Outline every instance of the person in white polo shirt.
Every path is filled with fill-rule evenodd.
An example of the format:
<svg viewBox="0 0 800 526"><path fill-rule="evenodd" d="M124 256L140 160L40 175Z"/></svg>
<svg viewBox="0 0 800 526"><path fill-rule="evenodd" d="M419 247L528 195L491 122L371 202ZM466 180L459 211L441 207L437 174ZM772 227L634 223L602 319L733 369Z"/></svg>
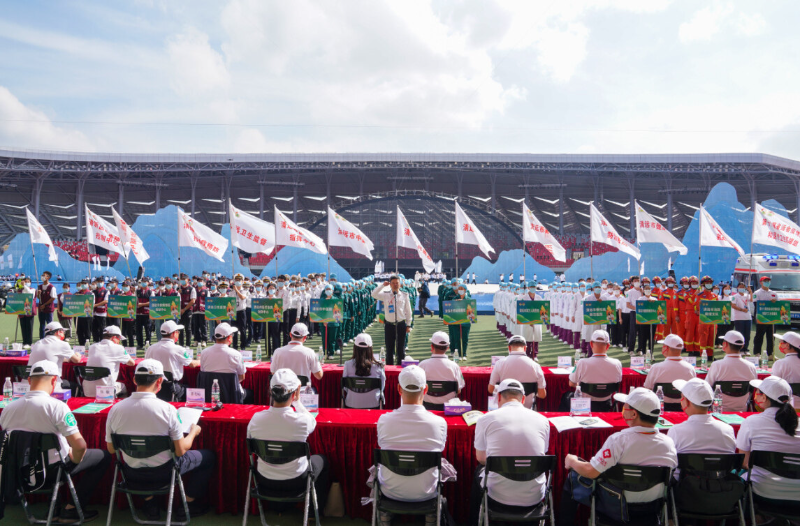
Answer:
<svg viewBox="0 0 800 526"><path fill-rule="evenodd" d="M427 390L426 376L424 370L412 364L401 371L398 378L398 390L403 404L397 409L380 417L377 424L378 444L381 449L390 450L428 452L440 452L444 450L447 436L447 424L444 418L433 414L426 410L422 404L424 395ZM400 476L378 465L377 473L382 493L391 499L408 502L427 501L435 495L439 473L436 467L416 476ZM391 515L382 513L380 519L382 524L391 524ZM435 523L437 518L426 516L426 523Z"/></svg>
<svg viewBox="0 0 800 526"><path fill-rule="evenodd" d="M582 383L597 384L620 383L622 378L622 365L620 361L607 356L607 352L610 346L610 338L606 330L595 330L591 337L592 356L578 361L569 377L569 385L574 388ZM591 410L597 412L610 411L613 407L613 402L610 395L606 397L592 397ZM569 407L568 400L565 406Z"/></svg>
<svg viewBox="0 0 800 526"><path fill-rule="evenodd" d="M712 405L714 393L708 383L698 378L687 380L679 379L672 382L673 386L681 392L680 404L683 410L688 416L687 420L670 428L667 434L673 441L678 454L735 454L735 437L733 427L713 417L709 412Z"/></svg>
<svg viewBox="0 0 800 526"><path fill-rule="evenodd" d="M230 373L237 374L240 384L240 389L244 396L244 404L252 403L252 391L241 386L245 378L246 370L241 353L231 347L234 335L239 330L235 327L231 327L228 323L224 322L216 326L214 333L215 344L203 350L200 359L201 372Z"/></svg>
<svg viewBox="0 0 800 526"><path fill-rule="evenodd" d="M378 408L385 389L386 378L383 364L374 358L373 349L373 342L371 336L365 333L361 333L356 336L353 347L353 357L345 363L343 370L343 378L355 377L368 378L381 378L381 388L363 392L357 392L344 387L344 407L357 409L368 408Z"/></svg>
<svg viewBox="0 0 800 526"><path fill-rule="evenodd" d="M310 334L307 327L304 323L297 323L292 326L290 333L291 341L286 345L275 350L271 363L271 369L274 370L285 368L291 369L296 375L304 377L310 382L312 375L319 380L323 375L322 366L313 350L303 345Z"/></svg>
<svg viewBox="0 0 800 526"><path fill-rule="evenodd" d="M305 442L310 434L315 430L316 420L300 401L300 390L301 384L296 374L291 369L283 368L275 371L270 380L271 408L254 414L247 428L247 438L290 442ZM256 479L260 487L269 490L305 490L307 480L302 476L308 468L308 460L303 457L283 464L270 464L258 459ZM324 510L329 489L328 474L329 469L326 457L321 455L312 455L310 460L319 510ZM289 507L278 503L278 509L270 502L271 509L281 511Z"/></svg>
<svg viewBox="0 0 800 526"><path fill-rule="evenodd" d="M111 457L107 452L97 449L87 449L87 443L79 431L75 417L66 404L50 396L58 384L60 371L51 360L42 360L32 364L29 378L30 389L25 396L12 402L5 407L0 415L0 428L8 433L17 430L57 435L60 445L60 452L66 463L66 470L73 476L82 473L81 478L75 483L76 493L81 506L85 522L93 519L98 515L97 511L86 508L93 493L99 485L110 463ZM77 522L79 518L71 497L61 510L56 522ZM53 450L48 453L50 465L58 460L57 452Z"/></svg>
<svg viewBox="0 0 800 526"><path fill-rule="evenodd" d="M164 379L162 362L152 359L145 359L135 366L134 379L137 389L130 397L115 404L109 412L106 424L105 439L108 451L112 454L116 454L111 434L143 436L169 436L173 441L176 460L181 474L192 473L183 482L191 517L200 516L208 510L205 498L210 477L216 463L216 454L210 450L191 450L192 444L201 431L200 426L193 424L185 438L177 411L174 406L157 398L156 394L161 388ZM146 458L133 458L123 452L123 458L128 469L125 475L129 482L147 483L158 477L168 477L172 466L171 455L168 451ZM159 520L159 507L154 496L145 499L144 511L148 520ZM176 521L185 521L183 508L180 498L175 498L172 519Z"/></svg>
<svg viewBox="0 0 800 526"><path fill-rule="evenodd" d="M173 397L178 402L185 401L186 389L180 382L184 375L184 367L200 367L200 360L194 360L190 349L177 345L180 333L184 330L184 326L176 323L172 320L168 320L160 326L161 340L148 348L145 354L145 359L155 359L163 365L165 372L171 372L173 379L172 383L165 379L158 397L166 401L172 401Z"/></svg>
<svg viewBox="0 0 800 526"><path fill-rule="evenodd" d="M532 359L526 353L527 341L521 336L515 335L508 338L508 356L500 359L493 368L490 377L488 388L489 394L493 394L500 383L506 379L513 378L523 383L537 383L537 392L528 394L523 403L525 407L529 409L533 407L535 396L543 400L546 396L546 381L541 367Z"/></svg>
<svg viewBox="0 0 800 526"><path fill-rule="evenodd" d="M644 387L657 392L656 384L670 384L675 380L689 380L697 376L694 367L682 359L681 354L684 349L684 343L681 337L676 334L669 334L665 339L658 342L663 345L662 352L665 360L652 366L645 380ZM664 396L665 411L682 411L680 400Z"/></svg>
<svg viewBox="0 0 800 526"><path fill-rule="evenodd" d="M748 466L750 451L765 451L781 453L800 454L800 433L798 429L798 416L791 404L792 392L788 382L776 376L771 376L763 380L753 380L749 383L756 389L755 402L763 412L747 417L740 427L736 440L737 451L745 454L744 466ZM800 480L781 477L761 468L753 467L751 481L753 487L755 503L762 502L796 508L800 505Z"/></svg>
<svg viewBox="0 0 800 526"><path fill-rule="evenodd" d="M42 360L48 360L56 364L57 370L61 372L64 361L69 361L73 363L81 363L81 356L74 352L68 342L65 341L65 329L58 321L47 323L44 329L45 337L32 345L29 356L28 365L30 366ZM71 386L70 382L61 378L59 372L59 379L56 385L56 391L70 390Z"/></svg>
<svg viewBox="0 0 800 526"><path fill-rule="evenodd" d="M449 335L442 331L436 331L429 340L431 344L431 357L419 363L419 367L425 371L427 381L451 381L457 383L457 390L441 396L433 396L426 393L422 404L429 410L443 410L443 404L453 398L459 396L465 384L459 365L449 359L447 355L450 344Z"/></svg>
<svg viewBox="0 0 800 526"><path fill-rule="evenodd" d="M780 341L779 350L786 356L774 362L772 369L772 375L777 376L783 379L792 386L794 384L800 384L800 353L800 334L793 332L787 332L782 335L774 335ZM793 405L795 409L800 409L800 396L793 395Z"/></svg>
<svg viewBox="0 0 800 526"><path fill-rule="evenodd" d="M711 365L705 380L714 390L716 382L725 381L748 381L758 378L757 369L753 364L742 357L740 352L744 345L744 336L737 331L728 331L723 338L722 348L725 354L724 359L714 361ZM722 398L723 404L723 410L727 412L746 411L749 395L734 397L723 394Z"/></svg>
<svg viewBox="0 0 800 526"><path fill-rule="evenodd" d="M110 376L103 379L83 382L84 395L93 398L96 394L96 386L102 386L115 387L115 393L118 397L126 392L126 388L123 383L117 382L120 366L124 364L131 366L135 365L135 360L129 356L121 344L126 338L122 336L120 328L114 325L108 325L102 331L103 336L102 340L90 346L87 352L88 357L86 367L102 367L110 369Z"/></svg>
<svg viewBox="0 0 800 526"><path fill-rule="evenodd" d="M677 467L677 455L674 443L668 436L658 432L655 428L660 414L660 402L653 391L642 388L636 388L628 395L617 393L613 397L624 404L622 415L629 428L608 437L596 455L588 462L580 459L574 454L565 455L564 468L572 471L565 482L561 503L561 511L556 522L561 526L573 526L577 524L576 515L578 502L573 500L571 490L572 485L582 483L572 479L579 477L586 479L596 479L604 472L616 465L621 464L644 466L662 466L672 468ZM659 508L651 502L661 497L664 491L662 483L648 490L637 492L623 491L628 504L630 521L654 517Z"/></svg>
<svg viewBox="0 0 800 526"><path fill-rule="evenodd" d="M549 421L542 415L525 407L522 402L525 398L524 389L521 382L512 378L502 380L495 390L498 394L498 409L488 413L479 419L476 425L474 445L479 465L475 473L471 497L471 524L477 525L484 471L483 466L489 457L510 456L546 456L549 447L550 427ZM490 504L494 508L496 503L507 506L526 507L537 505L544 497L546 478L544 474L537 478L529 481L514 481L495 473L489 475L488 486Z"/></svg>

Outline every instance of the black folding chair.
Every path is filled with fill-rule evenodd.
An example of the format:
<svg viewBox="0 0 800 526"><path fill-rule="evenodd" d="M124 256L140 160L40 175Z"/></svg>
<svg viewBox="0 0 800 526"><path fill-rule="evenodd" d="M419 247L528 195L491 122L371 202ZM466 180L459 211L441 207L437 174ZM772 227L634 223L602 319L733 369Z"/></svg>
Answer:
<svg viewBox="0 0 800 526"><path fill-rule="evenodd" d="M538 387L538 382L521 382L523 387L525 396L533 394L531 410L536 410Z"/></svg>
<svg viewBox="0 0 800 526"><path fill-rule="evenodd" d="M376 449L374 451L374 463L376 470L373 480L373 503L372 526L377 526L379 512L407 515L427 515L435 512L437 519L437 526L441 525L442 498L441 463L442 456L441 452L419 452ZM377 470L379 465L399 476L413 476L421 474L430 469L437 468L439 472L435 495L430 499L419 502L400 501L384 496L381 491Z"/></svg>
<svg viewBox="0 0 800 526"><path fill-rule="evenodd" d="M244 395L240 387L239 376L235 373L228 373L208 372L202 371L198 373L197 382L197 387L205 390L205 399L206 403L210 403L212 394L213 381L217 379L220 389L220 399L223 404L244 404Z"/></svg>
<svg viewBox="0 0 800 526"><path fill-rule="evenodd" d="M759 467L779 477L795 480L800 480L800 454L791 454L757 450L750 452L749 458L748 475L748 495L752 525L756 524L756 513L761 515L785 520L796 521L800 520L800 505L783 506L768 504L754 500L752 476L752 468Z"/></svg>
<svg viewBox="0 0 800 526"><path fill-rule="evenodd" d="M310 450L307 442L291 442L251 439L247 439L247 444L250 462L250 469L244 511L243 526L247 524L251 498L256 500L258 507L262 526L267 526L263 508L262 501L283 502L289 503L296 502L304 502L303 517L303 525L307 526L310 500L313 505L316 523L320 525L320 519L312 469ZM256 475L258 467L258 459L269 464L284 464L297 460L305 456L307 460L307 469L304 475L306 479L306 487L301 493L296 490L270 490L260 487Z"/></svg>
<svg viewBox="0 0 800 526"><path fill-rule="evenodd" d="M30 374L31 366L29 365L16 365L12 367L12 373L15 382L21 382L28 379Z"/></svg>
<svg viewBox="0 0 800 526"><path fill-rule="evenodd" d="M789 384L792 390L794 396L800 396L800 383L793 383Z"/></svg>
<svg viewBox="0 0 800 526"><path fill-rule="evenodd" d="M346 409L346 390L362 394L371 392L375 390L381 391L380 394L377 407L363 408L366 409L383 409L383 401L382 382L380 378L361 377L355 376L357 377L343 377L341 381L342 393L342 407Z"/></svg>
<svg viewBox="0 0 800 526"><path fill-rule="evenodd" d="M550 526L555 526L554 508L552 490L552 474L556 467L556 457L551 455L545 456L514 456L488 457L486 461L483 480L481 509L479 515L479 526L483 525L490 526L490 520L505 522L521 522L530 523L549 520ZM535 505L527 507L514 507L518 510L511 510L506 506L501 509L493 508L489 501L488 490L488 479L490 473L495 473L514 481L531 481L546 473L545 493L542 501Z"/></svg>
<svg viewBox="0 0 800 526"><path fill-rule="evenodd" d="M156 393L157 398L167 402L173 402L177 401L175 396L174 385L174 376L172 372L168 371L164 371L164 379L161 388L158 393Z"/></svg>
<svg viewBox="0 0 800 526"><path fill-rule="evenodd" d="M458 389L458 381L432 381L427 381L428 390L427 395L437 397L457 393ZM444 403L423 402L424 407L429 410L444 411Z"/></svg>
<svg viewBox="0 0 800 526"><path fill-rule="evenodd" d="M111 373L109 368L89 366L77 366L73 367L78 385L76 393L76 396L82 397L85 396L83 385L85 381L97 381L109 377Z"/></svg>
<svg viewBox="0 0 800 526"><path fill-rule="evenodd" d="M599 398L613 397L613 395L619 391L620 383L610 383L600 384L581 382L580 385L583 395ZM607 401L591 401L592 412L612 412L615 408L616 404L612 398Z"/></svg>
<svg viewBox="0 0 800 526"><path fill-rule="evenodd" d="M678 467L680 471L677 483L671 487L670 496L674 525L679 526L679 519L722 521L723 525L727 519L738 519L741 526L745 525L744 508L745 484L736 474L741 469L744 458L744 454L678 454ZM722 492L702 492L695 488L689 489L687 482L691 476L695 480L699 479L698 486L707 487L711 481L718 481L718 485L727 482L732 486L727 496ZM731 497L732 505L727 509L717 509L712 512L709 507L718 505L725 497ZM678 501L691 504L682 506L676 502L676 494Z"/></svg>
<svg viewBox="0 0 800 526"><path fill-rule="evenodd" d="M187 526L190 521L190 515L183 484L174 452L174 444L171 438L167 436L143 436L111 434L112 443L116 452L114 475L112 482L112 491L107 520L107 526L111 525L113 511L115 507L115 498L118 491L125 494L134 520L139 524L175 526ZM139 459L151 457L165 451L171 454L171 468L169 472L169 477L149 476L146 484L140 481L128 481L132 469L124 464L123 453L132 458ZM143 496L168 495L167 517L165 522L144 520L138 517L133 501L133 495ZM174 494L176 481L187 521L172 521L172 514ZM155 468L137 468L141 470L151 470Z"/></svg>
<svg viewBox="0 0 800 526"><path fill-rule="evenodd" d="M624 491L639 492L648 490L659 484L664 484L663 494L652 502L657 502L660 510L656 518L656 524L667 526L667 502L668 490L673 468L657 466L643 466L623 464L617 464L605 472L593 482L590 521L590 526L601 524L617 526L617 521L607 519L606 523L599 519L596 510L596 500L597 482L602 479ZM647 503L635 503L638 505Z"/></svg>
<svg viewBox="0 0 800 526"><path fill-rule="evenodd" d="M716 390L716 386L720 386L722 394L731 397L735 397L739 398L747 396L746 410L752 410L752 398L751 394L753 389L747 380L742 381L716 381L713 387Z"/></svg>
<svg viewBox="0 0 800 526"><path fill-rule="evenodd" d="M661 388L665 398L677 399L680 400L681 396L681 392L672 385L672 383L656 383L654 386L654 392L657 392L659 386ZM680 402L674 403L670 403L664 402L664 411L681 411Z"/></svg>

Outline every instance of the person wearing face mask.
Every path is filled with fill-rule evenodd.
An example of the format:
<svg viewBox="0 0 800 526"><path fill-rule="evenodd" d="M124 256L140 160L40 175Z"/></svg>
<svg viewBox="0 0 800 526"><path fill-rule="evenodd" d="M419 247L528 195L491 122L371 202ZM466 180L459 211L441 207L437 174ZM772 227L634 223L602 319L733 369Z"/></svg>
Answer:
<svg viewBox="0 0 800 526"><path fill-rule="evenodd" d="M686 341L686 321L688 318L688 307L687 296L690 292L689 278L685 276L680 279L677 289L677 307L678 307L676 320L678 335L681 336L687 346L687 352L688 350L688 345Z"/></svg>
<svg viewBox="0 0 800 526"><path fill-rule="evenodd" d="M742 351L746 357L750 353L749 349L752 320L750 313L750 306L752 303L752 289L743 282L739 282L736 291L731 298L731 319L733 323L734 329L744 335L745 341L744 347Z"/></svg>
<svg viewBox="0 0 800 526"><path fill-rule="evenodd" d="M133 342L135 335L135 317L128 317L127 315L121 319L121 329L123 334L129 342ZM130 282L125 281L120 289L120 295L130 297L135 296L135 292Z"/></svg>
<svg viewBox="0 0 800 526"><path fill-rule="evenodd" d="M152 327L152 323L149 316L149 306L150 298L155 296L155 292L146 280L140 280L139 287L136 292L137 302L136 327L136 340L138 349L144 349L145 342L151 341Z"/></svg>
<svg viewBox="0 0 800 526"><path fill-rule="evenodd" d="M122 291L116 278L111 278L108 282L107 288L109 297L114 296L118 296L122 295ZM107 316L106 321L106 326L113 325L121 327L120 319Z"/></svg>
<svg viewBox="0 0 800 526"><path fill-rule="evenodd" d="M252 320L252 314L251 316L252 332L252 337L255 344L260 344L261 340L265 338L265 330L266 322L259 322ZM255 299L265 298L266 294L263 283L259 278L253 282L253 288L251 294L250 301L252 307L252 300Z"/></svg>
<svg viewBox="0 0 800 526"><path fill-rule="evenodd" d="M629 320L628 347L628 351L631 355L635 352L636 338L638 331L636 320L636 303L642 296L640 277L636 276L631 276L630 281L632 288L627 293L627 299L626 306L629 311Z"/></svg>
<svg viewBox="0 0 800 526"><path fill-rule="evenodd" d="M605 301L614 301L616 306L615 309L616 323L610 326L609 331L611 338L612 346L622 348L624 339L623 334L623 318L622 307L625 299L622 295L621 287L618 284L614 283L609 293L605 299Z"/></svg>
<svg viewBox="0 0 800 526"><path fill-rule="evenodd" d="M74 352L65 337L65 328L58 322L51 322L45 328L45 337L34 344L31 348L27 365L31 366L42 360L47 360L56 364L56 370L60 372L65 361L73 363L80 363L82 359L81 356ZM70 390L72 386L70 382L62 379L59 373L59 378L56 384L56 391Z"/></svg>
<svg viewBox="0 0 800 526"><path fill-rule="evenodd" d="M290 339L289 332L293 324L290 322L288 312L291 306L291 296L288 284L288 276L284 275L277 276L277 297L282 299L283 318L280 325L280 331L282 335L282 344L287 346Z"/></svg>
<svg viewBox="0 0 800 526"><path fill-rule="evenodd" d="M386 365L394 365L396 356L398 364L403 360L406 339L406 335L410 330L410 322L413 316L407 294L400 290L400 280L398 276L392 276L389 281L385 281L381 286L377 287L372 291L371 295L374 300L383 302L385 319L384 326L385 343L387 352ZM388 285L391 290L385 290ZM450 340L454 341L451 333Z"/></svg>
<svg viewBox="0 0 800 526"><path fill-rule="evenodd" d="M451 349L458 349L460 356L466 360L469 342L469 337L471 326L470 322L465 324L455 325L448 326L451 345ZM465 283L459 279L455 294L454 300L459 300L470 299L471 296L466 287ZM410 307L413 316L413 308ZM513 305L514 297L511 298Z"/></svg>
<svg viewBox="0 0 800 526"><path fill-rule="evenodd" d="M57 302L57 292L55 287L50 282L52 275L50 271L43 271L41 277L41 283L36 290L36 300L38 304L39 334L39 339L44 338L44 327L49 323L53 321L53 314L56 308Z"/></svg>
<svg viewBox="0 0 800 526"><path fill-rule="evenodd" d="M178 288L178 292L181 298L180 307L180 317L178 323L186 329L180 332L179 341L180 346L184 347L184 335L185 337L185 346L191 346L192 324L192 314L194 306L197 300L197 292L187 274L183 273L180 276L180 282Z"/></svg>
<svg viewBox="0 0 800 526"><path fill-rule="evenodd" d="M650 344L652 337L652 326L648 324L637 324L633 318L631 323L636 323L636 327L638 340L637 355L643 355L650 348ZM642 295L638 301L656 301L656 298L652 295L652 291L649 278L645 277L641 281L641 287Z"/></svg>
<svg viewBox="0 0 800 526"><path fill-rule="evenodd" d="M700 354L705 351L709 361L713 361L714 357L714 347L716 336L716 325L698 322L698 337L697 341L699 346L698 350ZM713 278L709 276L704 276L701 281L702 288L698 296L698 301L696 304L697 313L699 318L699 308L701 300L717 301L720 299L712 290L714 286Z"/></svg>
<svg viewBox="0 0 800 526"><path fill-rule="evenodd" d="M597 330L605 330L607 325L601 324L597 324L595 325L583 325L581 331L581 351L588 357L592 357L592 351L590 343L592 334ZM598 285L597 287L591 284L586 286L586 294L582 299L580 310L582 319L583 304L601 300L602 288Z"/></svg>
<svg viewBox="0 0 800 526"><path fill-rule="evenodd" d="M247 301L249 297L249 291L244 288L244 276L238 272L234 277L234 280L231 289L232 296L236 298L236 311L235 326L238 330L233 335L233 348L237 350L242 350L246 349L246 311Z"/></svg>
<svg viewBox="0 0 800 526"><path fill-rule="evenodd" d="M92 322L92 335L94 344L100 342L103 338L103 331L107 324L107 305L109 294L108 290L104 286L103 278L99 277L95 281L92 287L92 292L95 298L94 308Z"/></svg>
<svg viewBox="0 0 800 526"><path fill-rule="evenodd" d="M716 340L721 338L724 334L730 330L734 330L734 327L732 319L732 288L730 284L722 284L719 289L720 291L719 300L729 302L728 311L730 322L726 324L719 324L716 328L715 343L715 347L719 347L716 344Z"/></svg>
<svg viewBox="0 0 800 526"><path fill-rule="evenodd" d="M72 329L72 318L63 316L64 299L64 295L70 294L70 285L67 283L63 283L63 291L58 296L57 314L59 323L63 326L65 326L65 332L67 341L73 336Z"/></svg>
<svg viewBox="0 0 800 526"><path fill-rule="evenodd" d="M657 390L657 384L669 384L676 380L688 380L696 378L695 368L680 357L685 345L681 338L674 334L670 334L664 339L657 342L663 346L661 351L664 361L652 365L644 384L645 388L655 391ZM679 406L680 400L664 396L665 411L679 411L683 409Z"/></svg>
<svg viewBox="0 0 800 526"><path fill-rule="evenodd" d="M87 351L87 359L86 366L91 367L101 367L108 368L111 374L107 377L97 380L83 380L84 396L92 398L96 396L96 386L114 387L116 396L126 393L125 384L117 381L121 364L131 366L135 365L134 359L127 354L121 343L125 338L117 326L110 325L104 328L102 341L91 345Z"/></svg>
<svg viewBox="0 0 800 526"><path fill-rule="evenodd" d="M267 335L266 340L269 356L272 356L275 350L280 347L280 327L281 323L278 321L267 323ZM269 282L267 288L266 298L271 299L277 299L277 285L273 282Z"/></svg>
<svg viewBox="0 0 800 526"><path fill-rule="evenodd" d="M729 424L721 422L710 414L714 393L710 386L703 379L695 378L691 379L677 379L672 382L673 386L681 392L680 405L681 410L687 414L688 418L685 422L675 425L667 431L667 436L673 440L678 454L734 454L736 449L734 429Z"/></svg>
<svg viewBox="0 0 800 526"><path fill-rule="evenodd" d="M699 279L695 276L689 277L689 289L684 297L686 308L686 316L684 332L684 341L688 355L696 357L700 355L698 326L699 324Z"/></svg>
<svg viewBox="0 0 800 526"><path fill-rule="evenodd" d="M774 325L768 324L763 324L756 322L756 332L753 342L753 353L758 356L761 352L762 348L762 343L766 337L766 350L769 357L772 357L774 346L774 342L773 338L774 332ZM753 294L753 300L756 305L756 313L758 302L774 302L778 299L777 294L769 289L771 282L770 276L762 276L760 279L761 288Z"/></svg>
<svg viewBox="0 0 800 526"><path fill-rule="evenodd" d="M206 299L209 294L209 289L206 285L206 281L199 279L195 287L196 295L196 300L192 307L192 329L195 342L200 343L207 344L208 340L207 324L205 318L205 307Z"/></svg>
<svg viewBox="0 0 800 526"><path fill-rule="evenodd" d="M657 339L662 339L671 334L678 335L678 324L677 320L679 316L679 309L678 292L676 288L676 283L674 278L670 276L664 280L665 287L662 291L660 299L666 302L667 318L667 324L663 325L662 336Z"/></svg>
<svg viewBox="0 0 800 526"><path fill-rule="evenodd" d="M85 346L87 341L90 341L91 335L92 318L88 316L82 316L77 318L76 327L79 346ZM87 280L83 280L78 283L78 289L75 295L92 296L86 299L93 305L94 299L92 291L89 288Z"/></svg>
<svg viewBox="0 0 800 526"><path fill-rule="evenodd" d="M666 301L664 294L667 289L666 285L659 276L654 276L652 280L651 295L655 300L662 301ZM657 341L663 339L667 333L669 327L668 324L656 324L654 332L654 340Z"/></svg>

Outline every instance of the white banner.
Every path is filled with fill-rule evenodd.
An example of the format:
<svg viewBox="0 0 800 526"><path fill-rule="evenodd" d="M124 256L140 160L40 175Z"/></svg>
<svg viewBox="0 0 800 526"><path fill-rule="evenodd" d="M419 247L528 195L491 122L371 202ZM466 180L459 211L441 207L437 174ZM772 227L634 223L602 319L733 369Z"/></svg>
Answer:
<svg viewBox="0 0 800 526"><path fill-rule="evenodd" d="M423 267L426 272L430 273L434 271L435 265L431 257L421 244L398 206L397 209L397 228L396 239L397 246L408 248L415 249L422 261Z"/></svg>
<svg viewBox="0 0 800 526"><path fill-rule="evenodd" d="M754 211L754 220L752 234L752 243L775 246L779 247L796 254L800 254L800 227L789 219L756 203Z"/></svg>
<svg viewBox="0 0 800 526"><path fill-rule="evenodd" d="M149 255L145 249L138 235L131 229L120 215L116 211L112 206L113 217L115 221L121 242L125 257L128 258L131 251L141 265L149 258Z"/></svg>
<svg viewBox="0 0 800 526"><path fill-rule="evenodd" d="M186 246L200 249L208 255L220 261L224 261L224 254L228 247L228 240L208 227L193 219L179 207L178 210L178 236L179 246Z"/></svg>
<svg viewBox="0 0 800 526"><path fill-rule="evenodd" d="M327 254L327 249L322 239L305 229L299 227L290 220L286 215L279 211L276 205L275 210L275 227L276 233L275 240L277 245L289 246L308 249L321 254Z"/></svg>
<svg viewBox="0 0 800 526"><path fill-rule="evenodd" d="M26 208L26 212L29 230L30 239L31 243L44 244L49 247L48 248L49 261L54 261L58 267L58 258L53 244L49 236L43 227L30 211L30 210ZM13 261L13 260L11 255L8 255L10 265ZM20 266L22 261L20 257Z"/></svg>
<svg viewBox="0 0 800 526"><path fill-rule="evenodd" d="M528 242L541 243L551 254L558 261L566 262L566 251L549 231L534 215L523 201L523 241Z"/></svg>
<svg viewBox="0 0 800 526"><path fill-rule="evenodd" d="M744 255L743 249L727 234L723 231L701 204L700 211L700 246L712 246L730 248L734 248L740 255Z"/></svg>
<svg viewBox="0 0 800 526"><path fill-rule="evenodd" d="M372 261L372 256L371 251L375 248L370 239L365 235L360 230L347 220L328 207L328 246L341 246L350 248L355 252L363 255Z"/></svg>
<svg viewBox="0 0 800 526"><path fill-rule="evenodd" d="M245 212L229 204L230 226L232 245L246 252L253 254L261 253L269 254L275 249L275 229L274 224L267 222Z"/></svg>
<svg viewBox="0 0 800 526"><path fill-rule="evenodd" d="M124 255L121 239L118 231L116 227L104 219L90 211L85 205L85 221L87 242L114 252Z"/></svg>
<svg viewBox="0 0 800 526"><path fill-rule="evenodd" d="M495 252L486 239L464 212L456 201L455 203L456 239L456 243L470 244L477 245L487 258L491 260L490 252Z"/></svg>
<svg viewBox="0 0 800 526"><path fill-rule="evenodd" d="M641 256L639 249L635 246L620 236L612 225L600 213L592 203L590 206L591 241L594 242L604 243L632 256L639 260Z"/></svg>
<svg viewBox="0 0 800 526"><path fill-rule="evenodd" d="M636 229L637 241L640 243L659 243L665 246L668 252L673 252L678 251L680 255L687 255L688 249L672 234L657 221L639 205L635 202L636 214Z"/></svg>

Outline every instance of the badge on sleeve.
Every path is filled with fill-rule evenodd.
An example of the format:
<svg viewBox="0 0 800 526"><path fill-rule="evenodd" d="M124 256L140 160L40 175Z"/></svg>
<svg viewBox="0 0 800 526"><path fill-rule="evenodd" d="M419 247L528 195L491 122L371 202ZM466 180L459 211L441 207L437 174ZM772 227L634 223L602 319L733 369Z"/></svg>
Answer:
<svg viewBox="0 0 800 526"><path fill-rule="evenodd" d="M73 426L77 425L77 423L73 413L70 412L65 415L64 420L65 424L68 426Z"/></svg>

